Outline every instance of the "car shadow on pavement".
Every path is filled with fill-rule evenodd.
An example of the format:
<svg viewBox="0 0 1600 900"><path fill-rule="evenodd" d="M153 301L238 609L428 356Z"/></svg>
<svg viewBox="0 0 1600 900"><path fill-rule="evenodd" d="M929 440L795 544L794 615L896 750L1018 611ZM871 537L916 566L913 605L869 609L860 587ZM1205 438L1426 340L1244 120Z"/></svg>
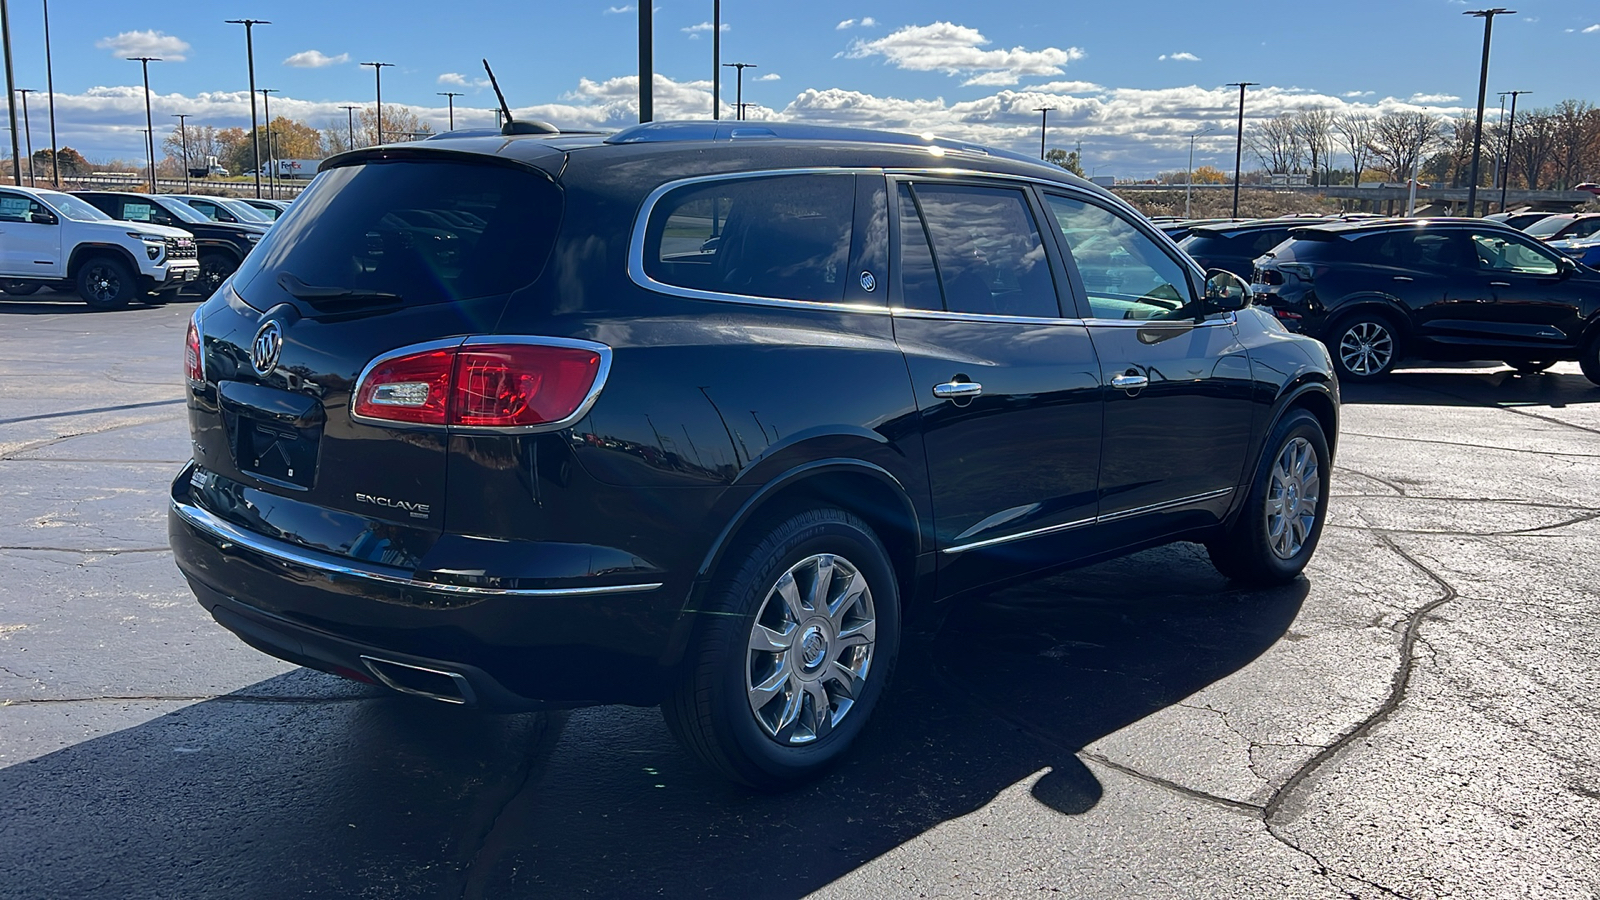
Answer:
<svg viewBox="0 0 1600 900"><path fill-rule="evenodd" d="M1485 372L1481 367L1470 371L1450 371L1441 363L1438 368L1399 370L1377 381L1366 383L1341 382L1341 401L1346 404L1389 404L1443 406L1527 406L1559 408L1569 405L1600 402L1600 388L1577 372L1551 371L1530 375L1519 374L1508 368ZM1473 363L1467 365L1487 367L1490 363Z"/></svg>
<svg viewBox="0 0 1600 900"><path fill-rule="evenodd" d="M124 727L131 703L79 702L67 713L85 733L110 732L0 771L0 896L263 897L805 896L944 822L979 810L1009 788L1032 780L1032 799L1064 816L1087 812L1101 800L1102 787L1077 752L1105 735L1177 702L1248 664L1284 636L1310 589L1305 579L1280 589L1243 592L1220 578L1193 545L1174 545L1003 591L957 610L937 636L908 641L889 693L859 744L841 765L813 783L781 795L759 795L731 786L700 768L673 744L657 710L612 708L492 718L390 696L301 670L210 700ZM7 728L38 728L48 703L0 711Z"/></svg>

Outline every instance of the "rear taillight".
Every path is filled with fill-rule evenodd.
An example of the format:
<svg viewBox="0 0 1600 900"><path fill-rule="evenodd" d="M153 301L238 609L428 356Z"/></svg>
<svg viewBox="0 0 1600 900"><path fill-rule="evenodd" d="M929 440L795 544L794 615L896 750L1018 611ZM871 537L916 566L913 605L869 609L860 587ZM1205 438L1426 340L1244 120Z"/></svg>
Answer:
<svg viewBox="0 0 1600 900"><path fill-rule="evenodd" d="M560 422L576 414L593 393L602 375L607 349L598 344L562 343L482 343L423 350L386 359L372 367L357 388L353 411L358 418L391 422L485 428L518 428Z"/></svg>
<svg viewBox="0 0 1600 900"><path fill-rule="evenodd" d="M185 363L185 370L188 381L193 384L203 384L205 380L203 354L197 315L190 318L186 334Z"/></svg>
<svg viewBox="0 0 1600 900"><path fill-rule="evenodd" d="M1265 269L1257 268L1255 279L1256 283L1271 286L1284 284L1285 279L1280 271L1273 269Z"/></svg>

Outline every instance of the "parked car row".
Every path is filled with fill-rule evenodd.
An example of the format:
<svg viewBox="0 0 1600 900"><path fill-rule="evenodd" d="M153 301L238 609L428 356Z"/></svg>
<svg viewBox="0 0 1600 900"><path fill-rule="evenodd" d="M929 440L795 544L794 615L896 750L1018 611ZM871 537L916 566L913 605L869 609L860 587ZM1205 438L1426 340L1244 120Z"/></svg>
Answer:
<svg viewBox="0 0 1600 900"><path fill-rule="evenodd" d="M240 264L285 209L274 201L248 201L198 195L160 195L107 191L64 192L26 187L0 187L0 291L22 297L46 288L74 291L90 306L115 309L142 297L169 300L187 288L209 296Z"/></svg>

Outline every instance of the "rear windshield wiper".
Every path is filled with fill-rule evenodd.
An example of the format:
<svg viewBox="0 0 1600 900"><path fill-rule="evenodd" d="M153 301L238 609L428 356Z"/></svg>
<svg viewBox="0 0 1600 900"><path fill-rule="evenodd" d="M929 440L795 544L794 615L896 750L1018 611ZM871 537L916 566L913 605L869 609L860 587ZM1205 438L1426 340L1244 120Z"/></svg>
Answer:
<svg viewBox="0 0 1600 900"><path fill-rule="evenodd" d="M388 292L333 286L310 285L291 273L284 272L277 277L277 284L288 293L298 299L314 304L357 303L370 302L379 303L398 302L403 299L400 295Z"/></svg>

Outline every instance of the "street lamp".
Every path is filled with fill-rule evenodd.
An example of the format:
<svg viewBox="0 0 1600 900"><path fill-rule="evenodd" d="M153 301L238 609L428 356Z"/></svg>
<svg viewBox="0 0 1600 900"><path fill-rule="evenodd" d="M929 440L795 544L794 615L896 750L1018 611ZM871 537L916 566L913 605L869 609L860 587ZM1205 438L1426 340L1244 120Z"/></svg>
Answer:
<svg viewBox="0 0 1600 900"><path fill-rule="evenodd" d="M351 105L339 107L347 112L347 118L349 133L349 145L347 149L351 150L355 149L354 144L354 139L353 112L361 107Z"/></svg>
<svg viewBox="0 0 1600 900"><path fill-rule="evenodd" d="M1467 213L1469 217L1476 215L1476 201L1481 153L1481 135L1483 123L1486 94L1493 18L1497 15L1515 14L1515 11L1502 8L1493 8L1484 10L1469 11L1463 14L1484 19L1484 37L1479 89L1467 205Z"/></svg>
<svg viewBox="0 0 1600 900"><path fill-rule="evenodd" d="M735 68L737 70L736 89L736 107L738 111L737 116L739 120L743 120L742 85L742 75L745 68L750 68L759 67L755 64L739 62L734 63L722 64L723 67Z"/></svg>
<svg viewBox="0 0 1600 900"><path fill-rule="evenodd" d="M713 120L720 120L720 34L721 18L720 14L721 0L713 0L713 105L712 116Z"/></svg>
<svg viewBox="0 0 1600 900"><path fill-rule="evenodd" d="M376 92L376 143L381 145L383 141L383 129L381 103L381 69L385 67L393 67L394 64L382 62L364 62L359 65L373 67L375 72Z"/></svg>
<svg viewBox="0 0 1600 900"><path fill-rule="evenodd" d="M190 190L190 161L186 135L186 120L190 114L172 114L172 116L180 119L180 136L184 177L184 188L186 195Z"/></svg>
<svg viewBox="0 0 1600 900"><path fill-rule="evenodd" d="M13 175L16 186L21 186L20 149L18 143L17 123L15 106L13 66L9 22L9 12L6 0L0 0L0 41L3 45L4 64L8 104L8 112L13 158Z"/></svg>
<svg viewBox="0 0 1600 900"><path fill-rule="evenodd" d="M150 185L150 193L159 193L159 188L156 180L153 135L153 124L151 115L150 94L148 75L148 63L152 61L161 61L161 58L147 57L131 57L127 60L141 62L143 73L145 101L147 116L147 151L149 163Z"/></svg>
<svg viewBox="0 0 1600 900"><path fill-rule="evenodd" d="M1226 85L1239 88L1239 99L1238 122L1236 138L1236 161L1233 196L1232 218L1238 218L1240 187L1242 164L1242 141L1244 118L1244 106L1246 87L1253 86L1259 83L1240 82Z"/></svg>
<svg viewBox="0 0 1600 900"><path fill-rule="evenodd" d="M25 139L28 162L28 171L29 187L36 186L33 153L31 142L31 127L29 123L27 100L27 94L39 92L35 89L24 89L20 88L16 90L21 97L23 113L23 130Z"/></svg>
<svg viewBox="0 0 1600 900"><path fill-rule="evenodd" d="M653 121L653 2L641 2L637 4L638 24L639 120L641 124Z"/></svg>
<svg viewBox="0 0 1600 900"><path fill-rule="evenodd" d="M449 105L449 130L454 132L453 105L453 101L455 97L464 95L460 92L435 92L439 95L447 97L447 101Z"/></svg>
<svg viewBox="0 0 1600 900"><path fill-rule="evenodd" d="M225 24L241 24L245 26L247 41L247 57L252 118L252 162L255 169L255 197L261 199L261 165L259 139L259 127L255 99L255 84L253 60L253 26L260 24L272 24L265 20L248 19L226 20Z"/></svg>
<svg viewBox="0 0 1600 900"><path fill-rule="evenodd" d="M55 188L60 188L60 175L57 146L53 84L53 67L51 57L51 46L49 28L48 0L42 0L43 8L45 51L47 70L47 92L51 139L52 165L52 183Z"/></svg>
<svg viewBox="0 0 1600 900"><path fill-rule="evenodd" d="M1034 108L1034 111L1041 112L1040 156L1041 161L1045 159L1046 151L1046 142L1047 120L1048 112L1056 110L1058 108L1050 107Z"/></svg>
<svg viewBox="0 0 1600 900"><path fill-rule="evenodd" d="M1531 91L1521 90L1505 92L1511 96L1511 103L1510 116L1507 126L1505 153L1505 165L1501 188L1500 211L1505 213L1507 206L1507 200L1512 153L1514 128L1517 99L1520 95L1532 93Z"/></svg>
<svg viewBox="0 0 1600 900"><path fill-rule="evenodd" d="M264 117L266 121L265 135L268 144L267 157L267 178L269 197L276 200L277 189L275 181L276 171L272 141L272 119L270 113L270 93L281 92L277 89L261 89L257 92L263 95Z"/></svg>
<svg viewBox="0 0 1600 900"><path fill-rule="evenodd" d="M1194 169L1193 161L1195 142L1198 136L1210 133L1213 129L1209 126L1188 136L1190 141L1188 168L1186 178L1185 218L1192 218L1191 208L1192 200L1192 188Z"/></svg>

